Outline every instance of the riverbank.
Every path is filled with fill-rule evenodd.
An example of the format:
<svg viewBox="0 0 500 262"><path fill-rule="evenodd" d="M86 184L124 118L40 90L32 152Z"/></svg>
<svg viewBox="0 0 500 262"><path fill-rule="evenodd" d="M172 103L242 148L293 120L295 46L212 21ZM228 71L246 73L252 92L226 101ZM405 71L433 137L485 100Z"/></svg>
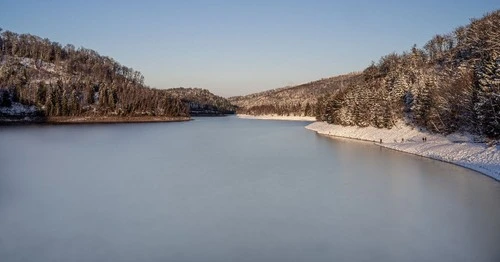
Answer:
<svg viewBox="0 0 500 262"><path fill-rule="evenodd" d="M500 145L489 146L485 143L477 142L477 138L468 135L456 134L445 136L429 133L407 125L399 124L395 127L391 129L381 129L373 127L363 127L331 125L324 122L315 122L305 127L320 134L333 136L374 142L383 147L395 150L429 158L451 163L477 171L494 179L500 182ZM424 142L422 138L427 139Z"/></svg>
<svg viewBox="0 0 500 262"><path fill-rule="evenodd" d="M134 117L114 116L98 116L77 117L63 116L61 117L45 117L33 118L15 119L11 119L0 121L0 125L23 124L33 124L31 123L40 124L87 124L124 123L140 123L163 122L177 122L188 121L192 119L188 117L174 117L152 116L138 116Z"/></svg>
<svg viewBox="0 0 500 262"><path fill-rule="evenodd" d="M270 115L255 115L237 114L238 119L239 118L246 119L250 119L269 120L277 120L296 121L312 121L310 122L316 121L316 117L302 116L290 116Z"/></svg>

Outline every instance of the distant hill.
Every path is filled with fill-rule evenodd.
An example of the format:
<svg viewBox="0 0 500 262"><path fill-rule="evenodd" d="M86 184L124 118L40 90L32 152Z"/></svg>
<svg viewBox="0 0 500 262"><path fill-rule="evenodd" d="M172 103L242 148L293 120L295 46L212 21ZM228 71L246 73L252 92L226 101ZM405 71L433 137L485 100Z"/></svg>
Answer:
<svg viewBox="0 0 500 262"><path fill-rule="evenodd" d="M112 58L100 55L96 51L84 48L77 48L69 44L63 47L61 44L29 34L18 34L8 31L0 33L0 119L28 119L36 117L74 117L78 116L93 117L111 116L115 117L146 117L150 116L177 117L185 117L190 115L190 111L196 114L205 109L205 114L221 114L231 112L229 102L223 98L216 96L205 90L189 94L178 89L168 90L149 88L144 83L144 78L141 73L118 63Z"/></svg>
<svg viewBox="0 0 500 262"><path fill-rule="evenodd" d="M230 114L235 114L236 107L227 99L220 96L215 95L209 91L205 89L197 88L180 88L174 88L166 90L167 94L171 95L172 97L177 98L189 105L191 115L195 116L198 115L207 115Z"/></svg>
<svg viewBox="0 0 500 262"><path fill-rule="evenodd" d="M360 83L361 79L361 73L349 73L351 74L342 75L319 80L296 86L280 88L242 96L229 97L229 101L238 107L238 112L242 113L255 115L266 114L291 115L298 115L315 116L314 110L318 97L337 92L350 86Z"/></svg>

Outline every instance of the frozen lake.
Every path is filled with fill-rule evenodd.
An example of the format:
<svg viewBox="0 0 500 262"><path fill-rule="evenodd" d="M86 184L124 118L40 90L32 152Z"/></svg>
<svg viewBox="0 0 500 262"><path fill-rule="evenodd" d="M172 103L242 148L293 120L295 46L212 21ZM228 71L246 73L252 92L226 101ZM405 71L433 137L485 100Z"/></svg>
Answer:
<svg viewBox="0 0 500 262"><path fill-rule="evenodd" d="M222 118L199 118L190 122L174 123L46 126L0 126L0 261L263 261L500 261L500 183L472 171L445 163L383 149L369 143L327 138L305 129L306 122L248 120L226 117Z"/></svg>

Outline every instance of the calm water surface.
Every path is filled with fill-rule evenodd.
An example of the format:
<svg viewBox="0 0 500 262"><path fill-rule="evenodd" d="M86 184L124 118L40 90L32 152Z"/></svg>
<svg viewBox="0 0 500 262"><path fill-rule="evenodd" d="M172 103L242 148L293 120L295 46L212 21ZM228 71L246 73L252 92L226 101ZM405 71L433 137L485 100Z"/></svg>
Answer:
<svg viewBox="0 0 500 262"><path fill-rule="evenodd" d="M305 129L306 122L292 122L245 120L228 117L224 118L202 118L183 123L0 127L0 261L280 261L500 261L500 183L474 172L448 164L383 149L367 143L330 139Z"/></svg>

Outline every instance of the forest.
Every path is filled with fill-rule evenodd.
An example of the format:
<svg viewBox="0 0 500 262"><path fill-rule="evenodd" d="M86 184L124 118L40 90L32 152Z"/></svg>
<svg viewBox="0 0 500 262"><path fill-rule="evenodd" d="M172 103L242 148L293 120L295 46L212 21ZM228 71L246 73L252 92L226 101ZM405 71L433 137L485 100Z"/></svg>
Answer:
<svg viewBox="0 0 500 262"><path fill-rule="evenodd" d="M202 96L211 95L208 99L200 96L192 95L187 98L173 90L149 88L144 83L144 78L141 73L133 69L122 65L110 57L102 56L95 51L81 47L77 48L70 44L63 46L59 43L28 34L17 34L13 32L0 30L0 108L8 109L14 105L21 109L14 117L39 116L55 117L62 116L156 116L185 117L190 115L191 107L197 112L205 108L210 108L209 113L218 114L234 112L234 108L226 99L214 95L208 92L200 92ZM7 117L6 110L0 110L0 118ZM26 106L30 108L35 110L26 110Z"/></svg>
<svg viewBox="0 0 500 262"><path fill-rule="evenodd" d="M227 99L220 96L215 95L206 89L196 88L185 88L181 87L179 88L175 88L167 89L166 92L173 97L180 99L184 103L188 105L190 109L190 114L194 116L219 115L234 114L237 108Z"/></svg>
<svg viewBox="0 0 500 262"><path fill-rule="evenodd" d="M238 106L238 113L244 114L257 115L273 114L282 115L296 115L315 116L315 106L317 98L336 91L338 89L343 89L361 82L361 72L355 72L349 74L336 76L306 83L297 86L278 88L244 96L229 97L229 101Z"/></svg>
<svg viewBox="0 0 500 262"><path fill-rule="evenodd" d="M361 72L348 75L342 82L328 82L328 91L316 97L315 101L305 100L297 107L301 101L284 99L278 107L276 102L268 103L258 103L262 99L248 96L244 99L236 98L232 101L241 106L239 112L254 114L285 114L311 115L311 106L318 120L345 126L372 126L380 128L391 128L400 121L412 125L425 128L432 132L444 134L455 132L467 132L494 139L500 139L500 9L487 14L480 19L472 19L469 25L457 27L453 32L435 36L421 48L414 46L408 51L401 54L391 53L374 62ZM315 92L320 81L306 84L311 92ZM305 93L299 86L287 89L300 93Z"/></svg>
<svg viewBox="0 0 500 262"><path fill-rule="evenodd" d="M500 138L500 10L488 14L478 20L473 19L469 25L456 28L451 34L437 35L425 44L424 48L420 49L414 46L411 50L402 54L389 54L367 68L362 73L364 81L360 84L317 98L316 115L319 120L342 125L373 126L383 128L392 128L397 120L403 120L437 133L468 132L496 139Z"/></svg>

